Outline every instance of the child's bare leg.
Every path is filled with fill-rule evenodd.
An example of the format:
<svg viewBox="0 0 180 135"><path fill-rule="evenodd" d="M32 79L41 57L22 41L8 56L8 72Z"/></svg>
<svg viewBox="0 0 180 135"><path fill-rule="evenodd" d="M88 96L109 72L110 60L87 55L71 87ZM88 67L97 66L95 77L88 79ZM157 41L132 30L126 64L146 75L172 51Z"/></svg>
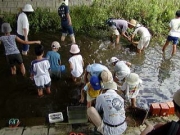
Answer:
<svg viewBox="0 0 180 135"><path fill-rule="evenodd" d="M12 66L14 67L11 67L11 73L12 75L16 75L16 66Z"/></svg>
<svg viewBox="0 0 180 135"><path fill-rule="evenodd" d="M43 96L43 89L38 89L38 96L41 96L39 97Z"/></svg>
<svg viewBox="0 0 180 135"><path fill-rule="evenodd" d="M166 42L163 47L162 51L164 52L166 48L169 44L169 41L167 39Z"/></svg>
<svg viewBox="0 0 180 135"><path fill-rule="evenodd" d="M47 87L46 89L46 93L48 94L52 94L51 93L50 87Z"/></svg>
<svg viewBox="0 0 180 135"><path fill-rule="evenodd" d="M138 49L137 47L137 53L141 53L141 49Z"/></svg>
<svg viewBox="0 0 180 135"><path fill-rule="evenodd" d="M176 44L173 44L173 48L171 56L172 55L173 56L176 52Z"/></svg>
<svg viewBox="0 0 180 135"><path fill-rule="evenodd" d="M23 63L20 64L20 69L23 76L25 75L26 71Z"/></svg>
<svg viewBox="0 0 180 135"><path fill-rule="evenodd" d="M131 104L132 108L138 107L136 105L136 98L131 98Z"/></svg>
<svg viewBox="0 0 180 135"><path fill-rule="evenodd" d="M91 102L87 102L87 108L91 107Z"/></svg>

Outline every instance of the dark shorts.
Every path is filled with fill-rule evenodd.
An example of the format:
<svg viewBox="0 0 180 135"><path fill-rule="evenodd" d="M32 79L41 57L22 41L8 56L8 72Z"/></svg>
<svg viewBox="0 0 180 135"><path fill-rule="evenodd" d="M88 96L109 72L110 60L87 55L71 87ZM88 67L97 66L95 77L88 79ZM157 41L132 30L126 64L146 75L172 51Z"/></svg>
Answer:
<svg viewBox="0 0 180 135"><path fill-rule="evenodd" d="M173 43L173 45L176 45L180 42L178 40L180 39L178 37L168 36L167 39L168 41L172 41Z"/></svg>
<svg viewBox="0 0 180 135"><path fill-rule="evenodd" d="M11 54L6 56L7 60L12 68L14 66L17 64L19 64L19 65L23 63L23 60L21 54L20 53L18 54Z"/></svg>
<svg viewBox="0 0 180 135"><path fill-rule="evenodd" d="M51 86L51 82L48 82L50 83L43 85L45 86L36 86L38 90L39 89L43 89L45 87L46 88Z"/></svg>
<svg viewBox="0 0 180 135"><path fill-rule="evenodd" d="M26 51L25 52L29 50L29 45L27 44L22 44L22 51ZM25 40L25 37L21 35L17 34L17 35L20 39Z"/></svg>
<svg viewBox="0 0 180 135"><path fill-rule="evenodd" d="M61 22L62 32L63 34L67 34L71 35L74 34L73 27L67 24L69 23L67 21L63 21Z"/></svg>

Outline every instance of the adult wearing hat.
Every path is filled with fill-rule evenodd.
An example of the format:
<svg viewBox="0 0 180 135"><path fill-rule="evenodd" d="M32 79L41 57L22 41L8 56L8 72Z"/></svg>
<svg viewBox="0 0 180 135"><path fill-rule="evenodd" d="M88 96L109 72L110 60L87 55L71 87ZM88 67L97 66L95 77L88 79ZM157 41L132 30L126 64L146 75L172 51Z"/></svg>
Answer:
<svg viewBox="0 0 180 135"><path fill-rule="evenodd" d="M109 70L106 66L99 63L92 63L94 64L90 64L86 67L84 77L84 82L86 83L90 80L87 78L90 78L92 76L99 76L102 71L105 70Z"/></svg>
<svg viewBox="0 0 180 135"><path fill-rule="evenodd" d="M70 50L71 57L69 58L69 62L72 78L75 83L76 81L76 83L81 81L81 79L83 72L84 63L81 53L80 55L80 50L77 44L72 44Z"/></svg>
<svg viewBox="0 0 180 135"><path fill-rule="evenodd" d="M131 66L131 63L126 61L120 60L116 57L112 57L110 60L111 65L114 66L114 72L113 77L115 82L120 84L121 86L124 81L125 77L127 77L130 73L131 72L129 67Z"/></svg>
<svg viewBox="0 0 180 135"><path fill-rule="evenodd" d="M150 124L147 120L145 121L146 127L141 133L141 135L180 135L180 90L177 90L174 94L173 99L174 107L176 116L178 117L178 121L177 122L173 121L169 122L165 124L163 124L159 123L154 126Z"/></svg>
<svg viewBox="0 0 180 135"><path fill-rule="evenodd" d="M18 37L22 39L23 40L28 41L29 25L28 17L27 17L30 13L34 12L34 9L33 9L31 4L26 4L22 10L22 11L19 15L17 21L17 33ZM27 55L27 53L29 50L29 45L27 44L23 44L22 49L22 53L23 55Z"/></svg>
<svg viewBox="0 0 180 135"><path fill-rule="evenodd" d="M110 82L108 83L104 83L103 93L99 95L96 99L96 103L95 108L93 107L88 108L87 110L87 114L90 120L96 127L98 132L99 132L104 135L119 135L123 133L126 130L127 126L125 119L126 118L125 114L124 103L124 99L116 93L117 88L117 84L114 82Z"/></svg>
<svg viewBox="0 0 180 135"><path fill-rule="evenodd" d="M48 60L49 60L51 69L50 70L50 74L52 78L57 78L58 80L61 76L61 72L64 72L65 70L65 66L63 65L61 65L61 57L59 53L58 52L59 48L61 47L59 43L60 42L54 41L53 41L51 45L52 50L47 52L46 57Z"/></svg>
<svg viewBox="0 0 180 135"><path fill-rule="evenodd" d="M118 45L120 40L120 36L122 36L126 39L130 41L130 37L127 33L128 25L128 21L127 21L123 19L114 19L110 18L105 22L108 24L111 34L111 39L112 43L113 41L114 34L116 38L115 45Z"/></svg>
<svg viewBox="0 0 180 135"><path fill-rule="evenodd" d="M142 84L142 80L140 79L138 74L134 73L130 73L126 78L125 81L121 87L121 90L124 92L126 99L129 99L127 100L131 99L131 107L135 108L136 106L136 98L139 92L139 90Z"/></svg>
<svg viewBox="0 0 180 135"><path fill-rule="evenodd" d="M148 29L142 25L141 25L136 22L137 21L133 19L131 20L130 20L129 24L129 28L135 28L135 29L132 35L131 36L131 41L133 45L137 47L137 52L140 53L146 48L147 48L150 42L151 36L151 35ZM137 34L140 38L140 39L139 41L135 41L134 39Z"/></svg>

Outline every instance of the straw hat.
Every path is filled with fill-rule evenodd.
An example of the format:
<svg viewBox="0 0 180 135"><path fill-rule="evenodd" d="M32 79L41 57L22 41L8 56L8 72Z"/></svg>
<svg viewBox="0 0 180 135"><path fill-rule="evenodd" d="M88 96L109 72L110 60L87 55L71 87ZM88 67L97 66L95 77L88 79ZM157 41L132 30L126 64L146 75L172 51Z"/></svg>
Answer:
<svg viewBox="0 0 180 135"><path fill-rule="evenodd" d="M34 12L34 9L33 9L31 4L26 4L22 10L22 11L27 12Z"/></svg>
<svg viewBox="0 0 180 135"><path fill-rule="evenodd" d="M104 83L111 82L113 81L113 77L111 72L108 70L103 70L101 73L102 82Z"/></svg>
<svg viewBox="0 0 180 135"><path fill-rule="evenodd" d="M70 49L70 53L75 54L79 53L80 51L80 50L77 44L72 44Z"/></svg>
<svg viewBox="0 0 180 135"><path fill-rule="evenodd" d="M112 82L103 83L104 87L103 89L107 90L110 89L117 90L117 85L114 81Z"/></svg>
<svg viewBox="0 0 180 135"><path fill-rule="evenodd" d="M57 49L61 47L59 43L60 42L55 41L53 43L52 41L51 47L53 48L57 48Z"/></svg>
<svg viewBox="0 0 180 135"><path fill-rule="evenodd" d="M180 90L177 90L174 94L173 99L176 104L180 107Z"/></svg>
<svg viewBox="0 0 180 135"><path fill-rule="evenodd" d="M117 61L118 61L120 60L116 57L112 57L110 60L110 62L111 64Z"/></svg>
<svg viewBox="0 0 180 135"><path fill-rule="evenodd" d="M138 85L141 81L141 79L140 79L138 74L134 73L130 73L128 77L127 75L126 82L130 85Z"/></svg>
<svg viewBox="0 0 180 135"><path fill-rule="evenodd" d="M128 21L129 24L135 27L137 23L136 20L132 19L131 19L129 23Z"/></svg>
<svg viewBox="0 0 180 135"><path fill-rule="evenodd" d="M3 23L1 27L2 34L3 33L8 33L12 31L12 29L9 23Z"/></svg>

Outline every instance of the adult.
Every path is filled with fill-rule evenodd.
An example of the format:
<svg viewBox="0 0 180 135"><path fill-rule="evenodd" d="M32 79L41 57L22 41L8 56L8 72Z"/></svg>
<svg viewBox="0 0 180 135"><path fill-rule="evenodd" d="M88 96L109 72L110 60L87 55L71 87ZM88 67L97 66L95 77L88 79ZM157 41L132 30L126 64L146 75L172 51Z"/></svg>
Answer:
<svg viewBox="0 0 180 135"><path fill-rule="evenodd" d="M180 95L180 90L177 90L174 94L173 99L174 107L176 116L177 116L179 120L176 122L174 122L172 121L165 124L159 124L161 123L154 125L156 126L153 126L147 121L144 123L148 126L142 131L141 135L176 135L180 135L180 128L175 128L176 126L174 125L179 125L176 127L179 127L180 125L180 97L179 99ZM174 134L173 132L174 130ZM175 132L176 130L176 134ZM171 134L170 133L171 131Z"/></svg>
<svg viewBox="0 0 180 135"><path fill-rule="evenodd" d="M124 81L125 79L130 73L131 72L129 67L131 66L131 63L130 63L126 61L120 60L116 57L112 57L110 60L110 62L114 67L114 72L113 77L115 82L119 83L121 85Z"/></svg>
<svg viewBox="0 0 180 135"><path fill-rule="evenodd" d="M129 28L135 28L135 29L132 35L131 36L131 41L133 45L137 47L137 52L140 53L146 48L147 48L150 42L151 36L151 35L148 29L142 25L138 24L137 24L136 20L132 19L129 23L129 25L130 23ZM141 40L137 41L134 40L136 35L137 35L141 38L139 39Z"/></svg>
<svg viewBox="0 0 180 135"><path fill-rule="evenodd" d="M110 70L105 66L104 65L97 63L92 64L88 65L85 71L84 78L84 82L87 83L89 79L88 78L88 77L93 76L99 76L102 71L105 70Z"/></svg>
<svg viewBox="0 0 180 135"><path fill-rule="evenodd" d="M30 13L34 12L34 9L33 9L31 4L25 4L24 8L23 8L21 13L19 15L17 21L17 36L23 40L28 41L29 25L28 17L27 17ZM29 50L29 45L27 44L23 44L22 47L22 55L27 55L27 53Z"/></svg>
<svg viewBox="0 0 180 135"><path fill-rule="evenodd" d="M104 135L119 135L123 133L126 129L127 128L127 124L125 120L126 119L124 105L124 99L116 93L117 88L117 84L115 82L112 82L108 83L104 83L104 88L103 93L99 95L96 99L96 103L95 108L93 107L88 108L87 110L87 114L90 120L96 127L98 132L99 132Z"/></svg>
<svg viewBox="0 0 180 135"><path fill-rule="evenodd" d="M115 44L116 45L118 45L120 40L120 35L124 37L126 39L130 41L130 37L127 33L128 26L128 22L126 20L122 19L111 19L111 18L107 20L107 23L110 29L111 33L111 42L115 34L116 39Z"/></svg>
<svg viewBox="0 0 180 135"><path fill-rule="evenodd" d="M60 16L61 22L62 32L61 41L64 41L66 36L67 36L68 33L70 37L71 38L71 42L74 43L75 43L75 38L73 29L72 24L71 17L69 12L69 8L68 5L67 5L65 0L63 0L63 1L59 8L58 9L58 15Z"/></svg>

